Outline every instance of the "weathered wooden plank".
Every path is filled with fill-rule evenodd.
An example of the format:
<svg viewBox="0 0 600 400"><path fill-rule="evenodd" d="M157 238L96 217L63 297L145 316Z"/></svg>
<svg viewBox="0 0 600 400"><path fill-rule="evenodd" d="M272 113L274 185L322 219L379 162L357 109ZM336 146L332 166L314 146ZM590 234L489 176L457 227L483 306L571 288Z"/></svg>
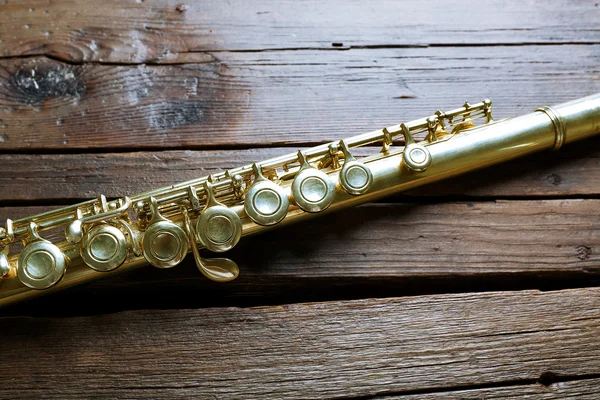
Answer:
<svg viewBox="0 0 600 400"><path fill-rule="evenodd" d="M92 308L101 310L158 307L177 307L262 301L277 302L287 299L331 298L364 295L381 297L430 292L516 287L534 288L555 286L557 278L569 285L567 279L588 285L600 276L599 200L539 200L428 204L373 204L350 209L242 240L234 250L225 255L240 264L241 274L236 281L226 284L209 283L197 270L191 257L178 267L170 270L160 270L149 267L125 275L102 279L85 287L75 289L53 304L66 304L74 312L88 312ZM40 210L1 208L0 217L17 216ZM35 313L36 302L25 313Z"/></svg>
<svg viewBox="0 0 600 400"><path fill-rule="evenodd" d="M244 147L311 144L334 140L429 115L436 109L452 109L467 99L475 101L488 97L494 99L496 118L524 114L545 103L557 103L600 91L599 70L600 46L491 47L352 50L343 52L289 51L250 53L214 53L206 63L171 66L144 66L70 65L44 58L10 59L0 61L0 151L35 151L41 149L59 152L69 149L111 149Z"/></svg>
<svg viewBox="0 0 600 400"><path fill-rule="evenodd" d="M3 360L5 385L0 385L0 396L4 398L30 397L59 398L165 398L169 397L268 398L340 398L394 394L520 381L533 381L548 373L573 377L597 374L600 354L600 288L547 292L529 291L447 295L288 305L276 307L138 311L76 318L2 318L0 349Z"/></svg>
<svg viewBox="0 0 600 400"><path fill-rule="evenodd" d="M530 385L518 385L503 387L497 387L482 389L471 389L433 393L423 393L411 395L384 396L380 400L444 400L448 399L477 400L485 399L490 400L502 399L547 400L561 400L569 398L574 398L586 400L596 400L600 395L600 379L585 379L583 380L571 381L554 383L549 385L536 384Z"/></svg>
<svg viewBox="0 0 600 400"><path fill-rule="evenodd" d="M245 150L213 151L176 151L90 154L50 154L46 155L8 154L2 156L2 173L0 177L0 201L9 202L30 201L64 202L97 197L100 193L110 197L131 195L167 186L225 170L289 153L291 148L257 148ZM408 192L407 196L483 196L487 197L562 196L589 196L600 195L600 186L595 183L600 181L600 140L589 140L565 147L558 153L548 152L539 154ZM354 153L360 155L374 154L379 148L364 148Z"/></svg>
<svg viewBox="0 0 600 400"><path fill-rule="evenodd" d="M462 44L598 42L598 8L594 2L563 0L549 3L541 1L520 2L515 0L487 2L479 4L412 0L401 4L391 0L370 4L360 1L255 1L205 2L198 0L186 1L187 12L176 11L176 1L144 0L126 3L116 0L104 1L101 7L91 7L83 0L56 2L28 1L0 3L0 56L49 55L72 61L89 61L127 63L162 62L189 62L195 60L195 52L210 50L256 50L290 48L334 49L355 46L451 45Z"/></svg>

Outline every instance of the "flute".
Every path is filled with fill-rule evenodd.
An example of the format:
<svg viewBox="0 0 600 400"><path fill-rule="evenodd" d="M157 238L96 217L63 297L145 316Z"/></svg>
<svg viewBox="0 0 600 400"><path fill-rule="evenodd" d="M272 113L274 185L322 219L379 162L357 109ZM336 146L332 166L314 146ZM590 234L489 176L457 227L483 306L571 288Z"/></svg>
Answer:
<svg viewBox="0 0 600 400"><path fill-rule="evenodd" d="M333 142L129 197L108 200L102 195L96 199L15 220L8 219L0 230L0 307L147 264L160 268L170 268L179 264L190 251L200 272L213 281L228 282L240 275L236 262L226 258L205 259L199 251L224 252L234 247L243 236L255 234L306 218L367 202L422 185L547 149L559 150L562 145L600 134L600 93L551 107L544 106L527 115L495 121L492 116L492 103L488 100L444 112L437 111L431 116ZM367 154L359 157L355 150L361 146Z"/></svg>

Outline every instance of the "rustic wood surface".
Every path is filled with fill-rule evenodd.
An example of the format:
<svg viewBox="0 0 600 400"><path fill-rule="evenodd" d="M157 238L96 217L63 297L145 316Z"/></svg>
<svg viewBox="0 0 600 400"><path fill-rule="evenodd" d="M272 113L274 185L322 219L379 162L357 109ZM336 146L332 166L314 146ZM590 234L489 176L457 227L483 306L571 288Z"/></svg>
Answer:
<svg viewBox="0 0 600 400"><path fill-rule="evenodd" d="M51 151L55 152L94 149L234 148L264 146L295 146L325 142L430 115L437 109L454 109L466 100L477 101L493 96L497 118L524 114L544 103L555 104L600 91L600 81L589 77L596 75L600 56L600 45L564 45L532 47L388 48L326 52L314 50L257 52L218 52L202 63L163 66L145 65L128 65L68 64L43 57L23 57L0 60L0 105L2 109L0 131L4 149L27 152Z"/></svg>
<svg viewBox="0 0 600 400"><path fill-rule="evenodd" d="M453 47L472 44L489 44L538 45L560 43L599 44L598 5L592 1L573 2L566 0L551 2L536 0L524 3L515 0L465 4L412 0L398 4L392 0L382 1L366 6L359 0L348 2L341 0L322 2L317 0L301 1L288 0L252 1L234 0L223 4L219 2L186 1L186 12L178 12L175 1L141 0L124 4L118 0L103 1L102 7L92 7L84 0L56 2L2 0L4 7L0 20L0 34L3 38L0 48L0 56L38 55L43 54L70 61L92 61L113 63L186 62L195 61L194 53L218 50L262 51L275 49L332 48L399 46L410 47L431 45Z"/></svg>
<svg viewBox="0 0 600 400"><path fill-rule="evenodd" d="M81 397L97 398L138 397L148 398L191 397L204 393L217 398L342 398L423 392L434 388L447 391L482 384L530 385L538 381L548 384L550 375L556 380L568 380L578 376L597 377L600 352L600 290L595 288L548 292L531 291L427 296L289 305L262 308L214 308L195 310L154 310L119 313L101 316L64 319L40 318L4 318L0 339L3 362L12 367L3 372L3 380L11 384L0 386L0 395L9 398L22 396L52 398ZM562 386L564 396L582 391L576 387L570 390ZM23 352L52 362L33 362Z"/></svg>
<svg viewBox="0 0 600 400"><path fill-rule="evenodd" d="M190 258L171 271L146 267L1 311L0 323L1 398L189 398L530 399L599 398L600 388L600 303L600 139L570 145L557 153L542 153L407 192L382 201L308 221L245 240L230 254L243 269L239 280L223 285L204 280ZM21 217L104 194L110 197L129 195L420 117L470 101L492 98L497 119L525 113L540 105L557 103L600 91L600 7L595 0L455 2L429 1L187 1L157 0L103 1L101 6L83 1L0 0L0 219Z"/></svg>

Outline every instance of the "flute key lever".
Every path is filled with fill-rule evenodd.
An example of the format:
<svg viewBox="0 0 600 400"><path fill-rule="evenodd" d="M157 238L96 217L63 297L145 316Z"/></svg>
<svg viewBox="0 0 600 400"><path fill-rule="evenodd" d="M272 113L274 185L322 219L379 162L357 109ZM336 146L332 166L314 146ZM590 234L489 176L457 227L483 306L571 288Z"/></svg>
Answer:
<svg viewBox="0 0 600 400"><path fill-rule="evenodd" d="M181 211L184 218L184 226L189 238L192 250L192 253L198 268L204 276L211 280L218 282L227 282L236 279L239 274L239 268L236 263L229 259L225 258L221 258L205 259L201 257L198 248L197 234L194 230L188 211L183 207Z"/></svg>
<svg viewBox="0 0 600 400"><path fill-rule="evenodd" d="M200 254L202 248L219 252L232 249L242 237L303 220L311 214L334 211L374 200L432 182L543 150L559 149L570 143L600 134L600 93L551 107L545 106L523 116L500 120L493 120L490 100L464 104L460 107L401 124L344 139L340 138L311 148L227 170L216 174L125 198L109 201L104 197L12 221L8 220L0 232L0 306L9 304L112 274L116 270L130 270L149 263L160 268L170 268L180 263L191 250L197 267L208 279L224 282L234 279L241 273L236 263L225 258L205 259ZM52 242L41 237L44 231L54 231ZM357 158L357 147L370 154ZM26 246L21 250L17 245L20 240ZM57 239L56 231L66 233ZM403 136L404 146L399 145Z"/></svg>

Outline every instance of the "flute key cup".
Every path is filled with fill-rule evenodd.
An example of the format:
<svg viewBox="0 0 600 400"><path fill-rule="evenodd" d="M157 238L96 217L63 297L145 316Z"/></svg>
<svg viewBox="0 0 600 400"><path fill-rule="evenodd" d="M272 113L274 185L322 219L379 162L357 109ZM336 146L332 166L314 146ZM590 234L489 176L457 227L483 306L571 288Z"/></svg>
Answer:
<svg viewBox="0 0 600 400"><path fill-rule="evenodd" d="M171 221L165 218L159 213L157 201L154 197L150 197L150 205L152 216L149 225L144 234L142 245L144 258L152 265L159 268L170 268L180 263L185 257L189 248L187 235L183 229Z"/></svg>
<svg viewBox="0 0 600 400"><path fill-rule="evenodd" d="M334 185L326 173L313 167L308 163L304 154L299 150L298 156L301 166L299 171L292 183L291 188L294 201L302 210L312 213L322 211L328 208L333 201L335 190Z"/></svg>
<svg viewBox="0 0 600 400"><path fill-rule="evenodd" d="M373 180L372 172L368 166L356 160L349 150L345 142L342 139L339 144L344 154L344 164L339 175L339 180L342 187L346 192L352 195L359 195L368 191L372 184Z"/></svg>
<svg viewBox="0 0 600 400"><path fill-rule="evenodd" d="M275 183L267 179L263 176L259 166L253 163L252 167L254 171L255 179L253 184L246 194L244 202L244 209L247 216L254 222L259 225L268 226L276 224L283 220L287 213L289 208L289 199L285 190Z"/></svg>
<svg viewBox="0 0 600 400"><path fill-rule="evenodd" d="M403 122L400 126L405 140L405 148L403 152L403 164L410 170L414 172L424 172L430 165L432 161L431 155L429 151L426 147L416 143L413 138L408 127Z"/></svg>
<svg viewBox="0 0 600 400"><path fill-rule="evenodd" d="M80 256L87 265L94 270L100 272L107 272L115 269L122 265L127 256L127 241L124 234L117 228L111 225L97 225L86 232L82 240L81 245Z"/></svg>
<svg viewBox="0 0 600 400"><path fill-rule="evenodd" d="M19 256L17 270L17 275L21 283L26 286L33 289L40 290L47 289L57 284L63 277L67 267L68 259L58 247L47 240L43 239L38 233L38 226L31 221L28 228L29 234L29 242Z"/></svg>
<svg viewBox="0 0 600 400"><path fill-rule="evenodd" d="M198 238L205 248L214 252L223 252L232 248L239 242L242 232L242 223L238 214L223 204L216 200L211 183L206 181L203 186L207 201L206 206L198 218L196 225L196 230Z"/></svg>

